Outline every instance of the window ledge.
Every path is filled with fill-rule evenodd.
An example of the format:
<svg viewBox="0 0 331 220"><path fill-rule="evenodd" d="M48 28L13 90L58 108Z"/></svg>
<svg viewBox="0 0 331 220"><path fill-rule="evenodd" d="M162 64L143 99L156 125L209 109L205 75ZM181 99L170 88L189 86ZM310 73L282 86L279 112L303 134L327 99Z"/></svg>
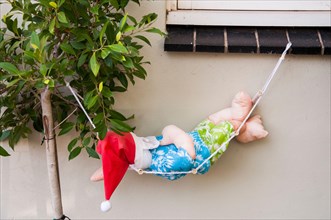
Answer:
<svg viewBox="0 0 331 220"><path fill-rule="evenodd" d="M303 54L326 55L331 55L331 27L322 27L318 28L314 27L259 27L243 27L221 26L195 26L173 25L167 25L168 36L165 41L164 46L165 51L205 52L236 53L278 54L282 53L287 43L291 40L292 46L289 52L291 54Z"/></svg>

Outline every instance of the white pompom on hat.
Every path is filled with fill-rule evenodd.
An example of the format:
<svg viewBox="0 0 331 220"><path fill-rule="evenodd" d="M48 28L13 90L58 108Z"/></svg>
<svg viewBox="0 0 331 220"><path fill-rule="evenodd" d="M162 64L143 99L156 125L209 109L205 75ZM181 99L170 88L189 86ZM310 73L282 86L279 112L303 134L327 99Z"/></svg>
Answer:
<svg viewBox="0 0 331 220"><path fill-rule="evenodd" d="M101 211L105 212L110 210L111 208L110 198L124 176L130 164L133 164L135 159L135 143L131 133L122 133L122 135L109 131L104 139L99 141L97 147L97 152L102 155L102 163L104 179L104 183L105 197L106 201L102 202L101 207Z"/></svg>

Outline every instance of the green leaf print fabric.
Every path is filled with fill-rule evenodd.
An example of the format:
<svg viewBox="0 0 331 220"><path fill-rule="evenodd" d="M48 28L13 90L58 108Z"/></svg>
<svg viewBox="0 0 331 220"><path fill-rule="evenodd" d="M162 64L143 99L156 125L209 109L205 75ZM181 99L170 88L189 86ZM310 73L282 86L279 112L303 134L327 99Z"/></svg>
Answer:
<svg viewBox="0 0 331 220"><path fill-rule="evenodd" d="M231 134L233 131L233 127L231 123L227 121L224 121L216 125L212 122L208 120L204 120L197 126L195 130L197 130L201 138L208 147L210 151L211 155L212 154L225 142L230 138ZM220 157L226 150L228 146L228 142L220 151L211 158L211 164L212 164L217 161Z"/></svg>

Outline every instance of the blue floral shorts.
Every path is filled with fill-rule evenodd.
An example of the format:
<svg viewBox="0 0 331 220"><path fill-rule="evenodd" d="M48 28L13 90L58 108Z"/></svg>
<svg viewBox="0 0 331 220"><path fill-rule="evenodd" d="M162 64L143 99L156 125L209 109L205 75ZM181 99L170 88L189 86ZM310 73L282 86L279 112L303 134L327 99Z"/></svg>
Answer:
<svg viewBox="0 0 331 220"><path fill-rule="evenodd" d="M150 171L161 172L170 172L174 171L177 172L190 171L196 168L206 160L215 150L215 145L220 146L220 144L228 139L233 130L232 125L228 122L224 122L218 125L213 125L210 121L206 120L201 122L194 131L187 133L193 138L196 155L196 158L193 160L189 155L186 150L182 148L178 148L173 144L161 146L151 150L150 151L152 155L152 163L149 169ZM226 149L223 149L216 155L209 160L200 167L197 174L202 174L206 173L209 169L212 163L216 161ZM186 175L184 174L155 174L161 176L170 180L176 180ZM156 136L157 140L162 140L163 136Z"/></svg>

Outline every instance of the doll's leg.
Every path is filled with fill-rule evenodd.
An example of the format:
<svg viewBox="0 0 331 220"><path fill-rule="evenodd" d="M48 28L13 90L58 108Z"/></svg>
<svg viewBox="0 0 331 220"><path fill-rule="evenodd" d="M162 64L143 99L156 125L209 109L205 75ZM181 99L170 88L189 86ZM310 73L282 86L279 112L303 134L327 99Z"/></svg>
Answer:
<svg viewBox="0 0 331 220"><path fill-rule="evenodd" d="M194 145L192 137L187 134L186 132L174 125L169 125L164 128L162 132L163 138L160 142L160 145L167 145L172 144L176 145L177 148L182 148L186 150L193 160L196 157Z"/></svg>
<svg viewBox="0 0 331 220"><path fill-rule="evenodd" d="M245 122L245 126L244 130L241 131L237 138L238 141L242 143L249 143L249 142L261 139L267 136L269 134L268 133L264 128L263 124L262 123L261 117L260 115L256 115L247 120L246 124Z"/></svg>
<svg viewBox="0 0 331 220"><path fill-rule="evenodd" d="M209 116L208 119L214 123L214 124L218 124L222 121L229 121L233 120L242 121L246 116L252 107L252 102L251 98L247 93L243 92L238 92L240 93L237 93L232 102L232 103L231 107L224 109Z"/></svg>

